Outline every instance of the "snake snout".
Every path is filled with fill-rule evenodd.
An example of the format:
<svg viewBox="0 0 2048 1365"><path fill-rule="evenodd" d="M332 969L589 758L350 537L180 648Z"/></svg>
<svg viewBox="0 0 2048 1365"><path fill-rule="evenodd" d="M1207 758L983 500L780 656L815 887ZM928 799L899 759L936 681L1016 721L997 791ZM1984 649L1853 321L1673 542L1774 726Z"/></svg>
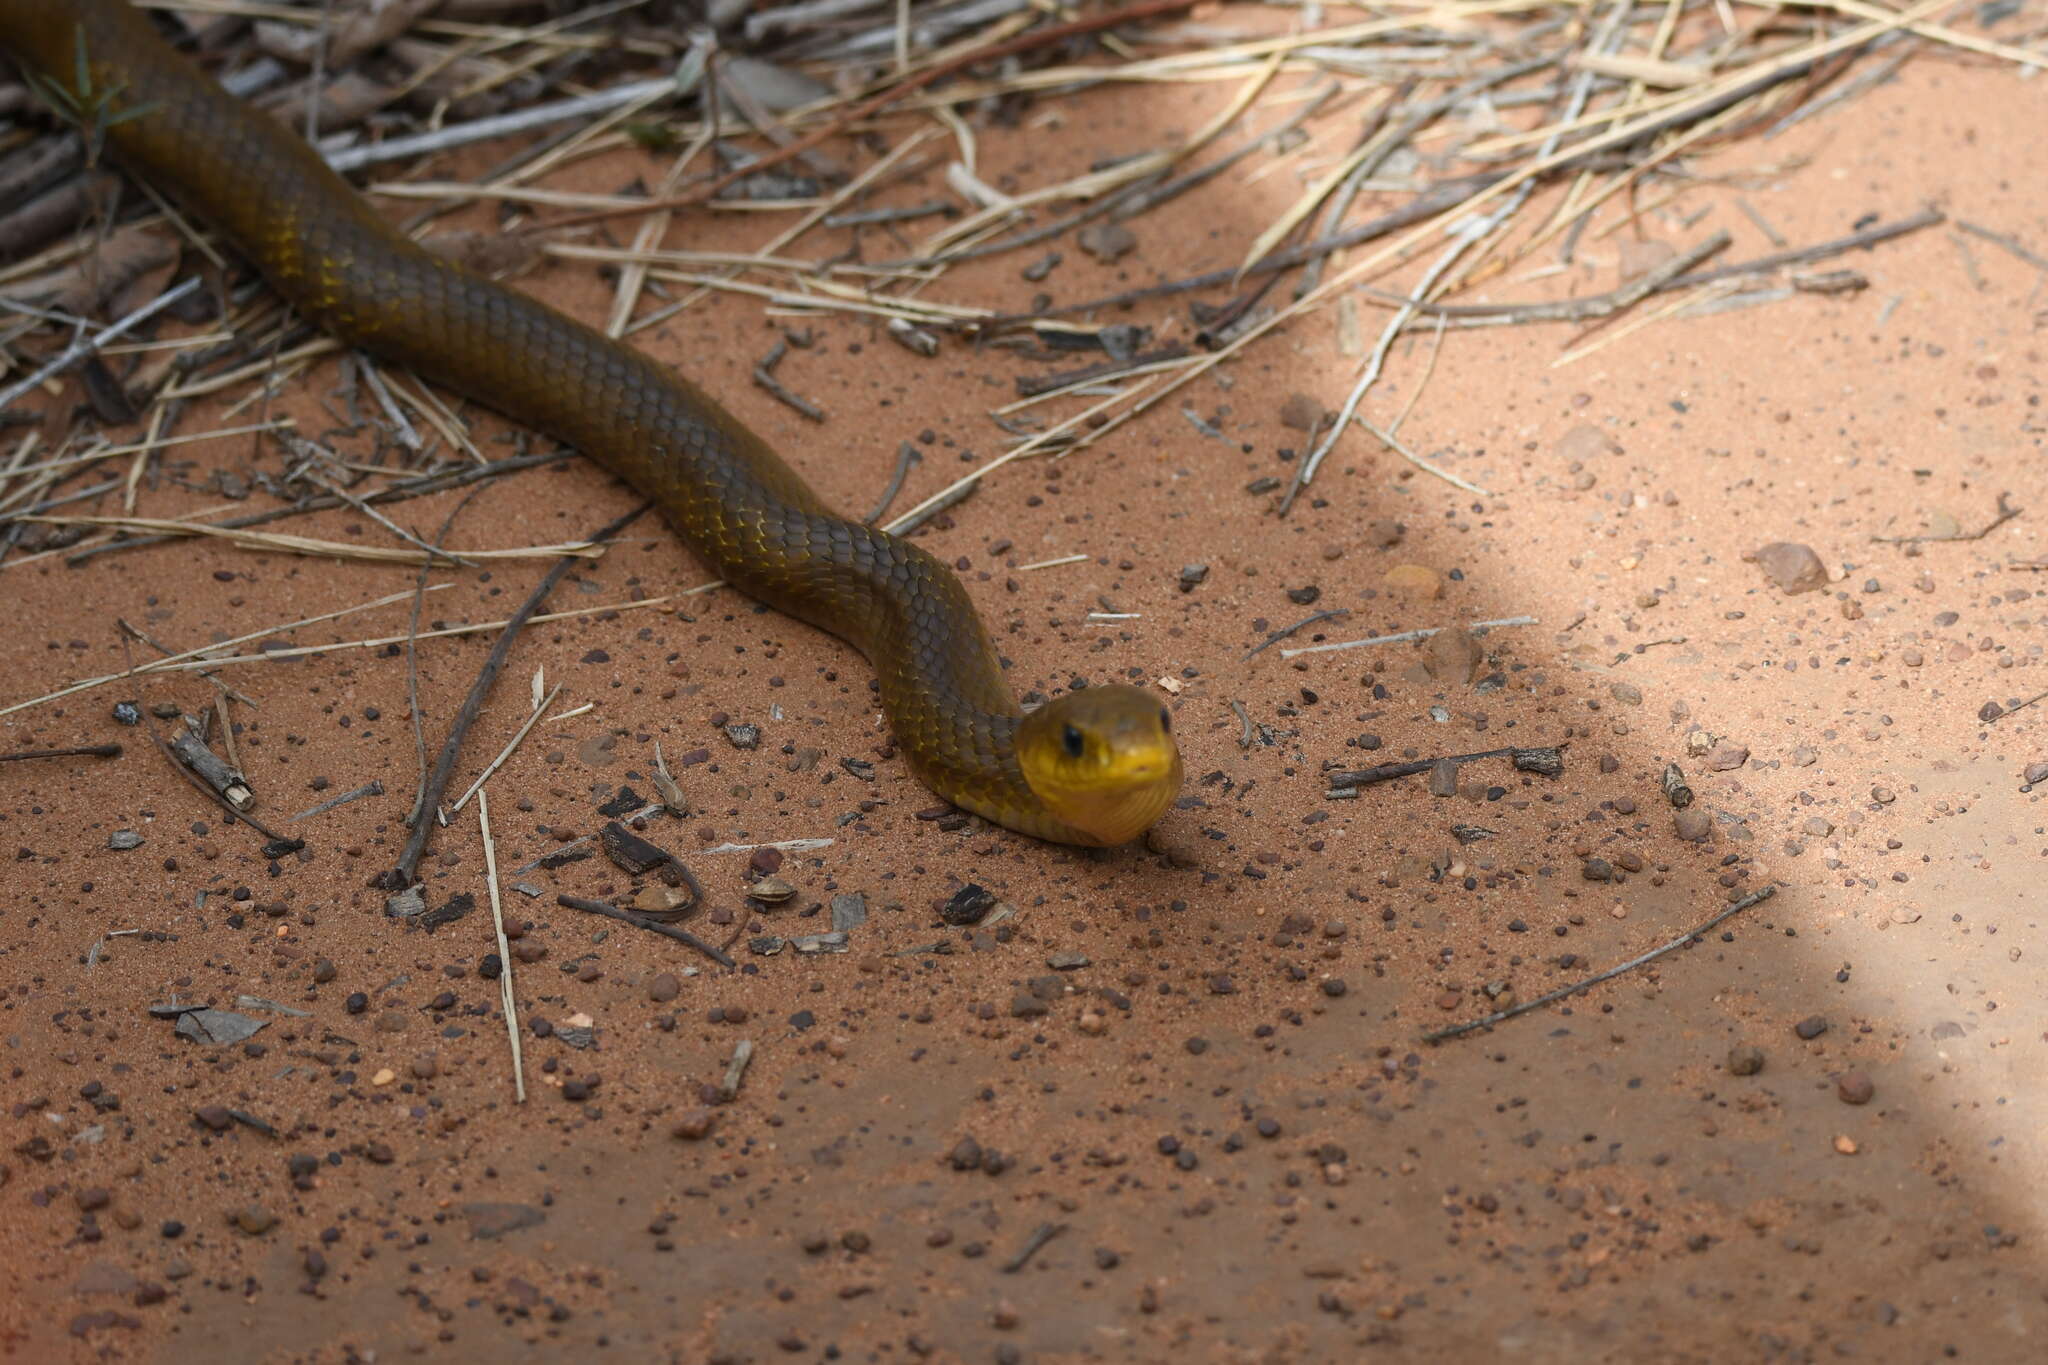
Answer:
<svg viewBox="0 0 2048 1365"><path fill-rule="evenodd" d="M1119 765L1120 776L1131 783L1147 783L1163 777L1172 769L1174 755L1163 753L1145 753L1131 756Z"/></svg>

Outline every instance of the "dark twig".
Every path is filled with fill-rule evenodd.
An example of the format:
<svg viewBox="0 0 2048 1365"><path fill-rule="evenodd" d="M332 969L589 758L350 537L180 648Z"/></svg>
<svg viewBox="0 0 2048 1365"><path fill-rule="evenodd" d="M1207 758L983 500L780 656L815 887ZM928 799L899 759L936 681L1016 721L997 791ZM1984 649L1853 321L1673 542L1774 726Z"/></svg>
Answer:
<svg viewBox="0 0 2048 1365"><path fill-rule="evenodd" d="M751 376L757 385L810 421L822 424L827 420L827 414L820 408L790 390L774 378L774 371L791 347L788 339L778 339L763 360L755 366Z"/></svg>
<svg viewBox="0 0 2048 1365"><path fill-rule="evenodd" d="M898 459L894 470L874 509L865 519L866 524L873 525L879 522L900 492L911 467L921 460L921 454L911 442L904 441L899 444Z"/></svg>
<svg viewBox="0 0 2048 1365"><path fill-rule="evenodd" d="M1766 885L1738 900L1710 919L1658 948L1576 983L1483 1017L1424 1034L1423 1041L1434 1044L1497 1024L1585 990L1628 972L1689 943L1734 916L1768 899L1775 894L1776 886Z"/></svg>
<svg viewBox="0 0 2048 1365"><path fill-rule="evenodd" d="M1727 245L1726 233L1719 233L1691 251L1619 289L1585 298L1544 303L1455 305L1405 299L1378 291L1368 291L1388 301L1407 304L1420 312L1451 317L1519 323L1590 320L1612 315L1651 295L1682 290L1728 278L1765 273L1782 267L1811 263L1937 225L1945 219L1938 210L1928 209L1911 217L1810 246L1786 250L1708 270L1682 273Z"/></svg>
<svg viewBox="0 0 2048 1365"><path fill-rule="evenodd" d="M1600 294L1551 302L1456 305L1402 297L1375 290L1369 291L1388 301L1406 305L1421 313L1452 318L1488 318L1517 323L1590 320L1618 313L1668 286L1670 282L1727 247L1732 239L1722 230L1617 289Z"/></svg>
<svg viewBox="0 0 2048 1365"><path fill-rule="evenodd" d="M1935 226L1945 221L1945 214L1930 208L1907 218L1880 225L1812 246L1772 253L1746 261L1677 277L1664 283L1657 292L1671 292L1742 275L1761 273L1784 266L1810 263Z"/></svg>
<svg viewBox="0 0 2048 1365"><path fill-rule="evenodd" d="M326 800L292 817L288 823L295 823L326 812L364 797L384 795L385 789L380 780L374 779L369 783Z"/></svg>
<svg viewBox="0 0 2048 1365"><path fill-rule="evenodd" d="M1138 368L1184 358L1189 352L1185 344L1174 342L1152 350L1136 354L1124 361L1108 361L1079 368L1036 376L1019 376L1015 382L1019 397L1036 397L1071 385L1111 379Z"/></svg>
<svg viewBox="0 0 2048 1365"><path fill-rule="evenodd" d="M2040 692L2016 703L2012 706L1989 718L1989 723L1993 723L2021 709L2034 705L2048 698L2048 692Z"/></svg>
<svg viewBox="0 0 2048 1365"><path fill-rule="evenodd" d="M80 746L43 750L26 750L0 754L0 762L8 762L34 759L76 757L118 757L123 751L122 745L116 743Z"/></svg>
<svg viewBox="0 0 2048 1365"><path fill-rule="evenodd" d="M417 774L414 805L409 819L416 822L421 811L428 774L422 710L419 703L417 640L432 562L431 558L420 566L410 613L406 643L407 683L412 732L415 743ZM456 519L479 490L472 490L449 513L435 539L436 544L446 541Z"/></svg>
<svg viewBox="0 0 2048 1365"><path fill-rule="evenodd" d="M953 205L944 200L935 199L917 205L869 209L828 215L822 221L826 228L841 228L892 224L929 216L949 214L957 211Z"/></svg>
<svg viewBox="0 0 2048 1365"><path fill-rule="evenodd" d="M1997 245L2017 258L2039 270L2048 271L2048 259L2030 250L2012 237L1964 220L1957 220L1956 225L1959 229Z"/></svg>
<svg viewBox="0 0 2048 1365"><path fill-rule="evenodd" d="M1015 1255L1002 1266L1003 1273L1014 1274L1023 1270L1040 1250L1066 1230L1068 1225L1059 1223L1045 1223L1038 1226Z"/></svg>
<svg viewBox="0 0 2048 1365"><path fill-rule="evenodd" d="M165 741L158 729L154 718L146 708L142 713L144 721L154 745L174 771L185 781L221 807L228 815L230 823L237 820L244 822L267 839L266 855L283 856L304 848L304 841L278 834L211 786L176 756L170 743ZM126 634L121 639L126 669L132 673L134 668Z"/></svg>
<svg viewBox="0 0 2048 1365"><path fill-rule="evenodd" d="M635 912L600 901L559 893L556 901L564 907L602 916L666 937L691 947L727 968L736 968L736 961L719 948L674 925L660 922Z"/></svg>
<svg viewBox="0 0 2048 1365"><path fill-rule="evenodd" d="M915 514L883 528L899 538L907 536L919 527L966 501L975 494L981 484L977 481L965 483L925 506Z"/></svg>
<svg viewBox="0 0 2048 1365"><path fill-rule="evenodd" d="M774 397L808 420L822 424L827 420L827 414L814 404L784 386L762 367L757 366L752 375L754 382Z"/></svg>
<svg viewBox="0 0 2048 1365"><path fill-rule="evenodd" d="M2001 492L1997 499L1997 510L1994 518L1978 530L1941 535L1920 535L1896 537L1871 537L1873 543L1894 544L1948 543L1981 540L1997 528L2021 515L2023 509L2009 505L2009 493Z"/></svg>
<svg viewBox="0 0 2048 1365"><path fill-rule="evenodd" d="M1365 769L1333 771L1325 775L1325 781L1332 790L1355 788L1428 772L1444 763L1459 765L1470 762L1506 756L1512 759L1517 769L1554 775L1562 769L1562 750L1564 745L1527 748L1512 747L1445 756L1430 759L1384 764Z"/></svg>
<svg viewBox="0 0 2048 1365"><path fill-rule="evenodd" d="M169 750L182 766L193 773L237 813L245 813L256 804L256 797L245 776L231 759L223 759L209 748L199 734L186 725L169 743Z"/></svg>
<svg viewBox="0 0 2048 1365"><path fill-rule="evenodd" d="M195 277L165 292L125 317L93 334L81 336L55 357L33 373L0 392L0 410L4 410L54 376L97 353L101 347L116 340L157 313L179 301L199 287L200 281Z"/></svg>
<svg viewBox="0 0 2048 1365"><path fill-rule="evenodd" d="M1239 743L1240 749L1250 749L1254 736L1254 726L1248 711L1240 700L1232 699L1228 705L1239 721L1241 728Z"/></svg>
<svg viewBox="0 0 2048 1365"><path fill-rule="evenodd" d="M379 880L379 884L394 892L414 885L417 869L464 740L529 617L534 615L577 560L566 556L549 571L504 627L457 713L416 809L411 833L396 866ZM588 541L598 543L611 539L650 509L645 502L593 534Z"/></svg>
<svg viewBox="0 0 2048 1365"><path fill-rule="evenodd" d="M1322 621L1350 615L1350 608L1337 608L1317 612L1293 624L1271 633L1264 641L1247 652L1240 662L1247 662L1274 644L1291 637L1302 629Z"/></svg>
<svg viewBox="0 0 2048 1365"><path fill-rule="evenodd" d="M1297 460L1286 490L1273 506L1274 515L1285 518L1310 479L1315 462L1312 456ZM1312 453L1319 449L1319 443L1329 426L1339 419L1339 413L1321 411L1311 424L1304 441L1304 449Z"/></svg>

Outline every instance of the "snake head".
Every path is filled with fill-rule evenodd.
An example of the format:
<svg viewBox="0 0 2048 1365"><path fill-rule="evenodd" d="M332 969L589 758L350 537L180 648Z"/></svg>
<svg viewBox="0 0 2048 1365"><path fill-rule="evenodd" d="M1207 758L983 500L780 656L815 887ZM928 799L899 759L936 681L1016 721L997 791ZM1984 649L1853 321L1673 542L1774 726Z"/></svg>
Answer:
<svg viewBox="0 0 2048 1365"><path fill-rule="evenodd" d="M1097 844L1112 845L1136 838L1169 808L1183 780L1183 765L1171 731L1171 714L1155 695L1133 685L1115 684L1079 689L1060 696L1022 718L1016 734L1016 754L1027 783L1052 814Z"/></svg>

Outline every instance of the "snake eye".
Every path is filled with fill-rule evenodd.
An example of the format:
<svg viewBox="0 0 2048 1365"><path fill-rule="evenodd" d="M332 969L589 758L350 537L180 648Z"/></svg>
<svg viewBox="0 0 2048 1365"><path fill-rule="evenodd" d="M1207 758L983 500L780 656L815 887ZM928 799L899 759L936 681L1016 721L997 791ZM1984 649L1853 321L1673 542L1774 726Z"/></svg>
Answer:
<svg viewBox="0 0 2048 1365"><path fill-rule="evenodd" d="M1081 731L1070 723L1062 729L1062 745L1069 756L1077 759L1083 756L1085 746L1084 737Z"/></svg>
<svg viewBox="0 0 2048 1365"><path fill-rule="evenodd" d="M1169 710L1162 706L1159 711L1159 721L1162 732L1171 732L1171 719Z"/></svg>

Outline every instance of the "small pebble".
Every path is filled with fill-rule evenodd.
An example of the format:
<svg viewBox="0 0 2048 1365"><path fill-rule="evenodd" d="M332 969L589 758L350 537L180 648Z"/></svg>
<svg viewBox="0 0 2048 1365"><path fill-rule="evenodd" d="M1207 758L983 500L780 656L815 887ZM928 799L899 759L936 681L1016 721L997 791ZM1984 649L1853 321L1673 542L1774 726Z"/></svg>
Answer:
<svg viewBox="0 0 2048 1365"><path fill-rule="evenodd" d="M1796 595L1825 587L1828 581L1827 570L1817 554L1806 544L1775 541L1744 557L1757 563L1771 583L1787 595Z"/></svg>
<svg viewBox="0 0 2048 1365"><path fill-rule="evenodd" d="M237 1210L233 1216L234 1225L245 1234L256 1236L267 1232L277 1225L277 1217L261 1205L251 1204Z"/></svg>
<svg viewBox="0 0 2048 1365"><path fill-rule="evenodd" d="M1751 753L1746 747L1732 744L1720 744L1711 749L1704 757L1705 766L1712 771L1731 771L1746 765Z"/></svg>
<svg viewBox="0 0 2048 1365"><path fill-rule="evenodd" d="M1314 430L1325 419L1326 409L1318 400L1304 393L1297 392L1290 395L1281 405L1279 415L1282 425L1294 430L1306 432Z"/></svg>
<svg viewBox="0 0 2048 1365"><path fill-rule="evenodd" d="M1436 570L1426 565L1406 563L1393 566L1384 574L1383 585L1390 592L1401 596L1426 600L1440 598L1444 590L1442 577Z"/></svg>
<svg viewBox="0 0 2048 1365"><path fill-rule="evenodd" d="M1674 829L1679 838L1688 842L1701 843L1707 842L1712 837L1712 823L1709 815L1697 807L1689 807L1674 812Z"/></svg>
<svg viewBox="0 0 2048 1365"><path fill-rule="evenodd" d="M1618 452L1620 448L1603 428L1590 424L1582 423L1569 430L1558 440L1553 448L1554 457L1568 464L1586 461Z"/></svg>
<svg viewBox="0 0 2048 1365"><path fill-rule="evenodd" d="M1116 261L1137 247L1137 238L1129 228L1116 223L1090 225L1082 230L1075 238L1081 249L1101 262L1108 263Z"/></svg>

